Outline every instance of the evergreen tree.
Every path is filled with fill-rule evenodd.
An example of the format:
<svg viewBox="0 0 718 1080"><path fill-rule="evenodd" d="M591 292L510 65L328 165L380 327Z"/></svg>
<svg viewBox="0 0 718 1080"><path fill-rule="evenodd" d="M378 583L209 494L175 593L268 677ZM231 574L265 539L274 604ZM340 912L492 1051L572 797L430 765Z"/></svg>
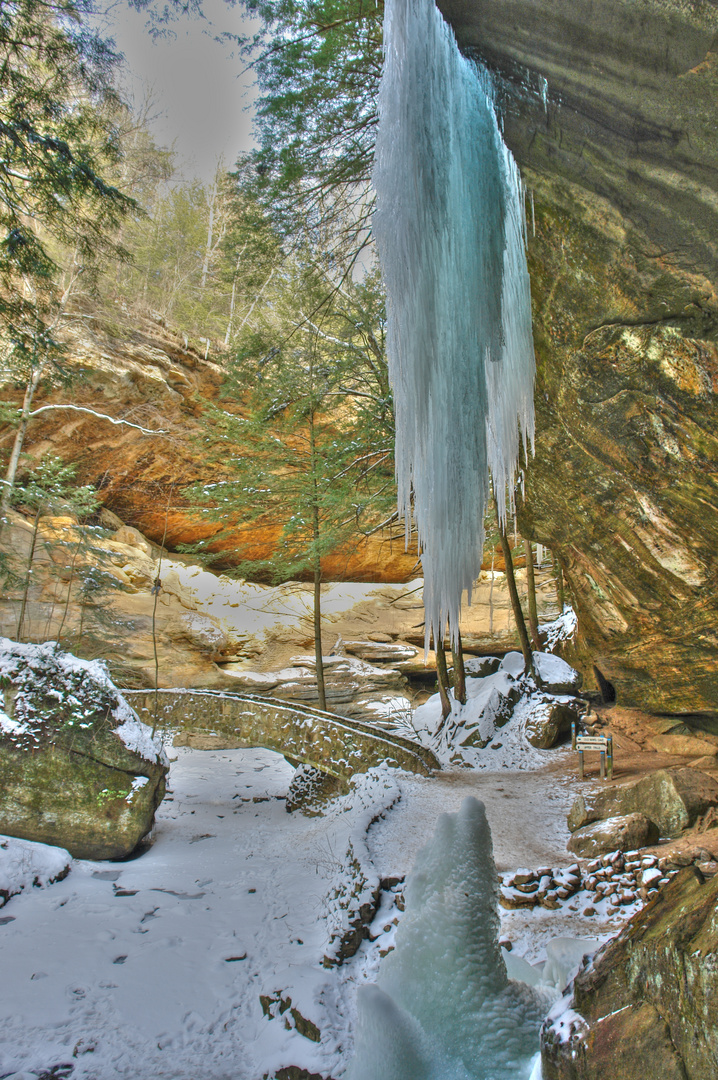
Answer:
<svg viewBox="0 0 718 1080"><path fill-rule="evenodd" d="M121 155L117 129L112 117L119 107L112 81L117 59L105 42L88 31L81 18L89 3L70 0L13 0L0 6L0 350L5 369L26 387L2 497L2 510L8 506L35 392L42 378L59 359L58 327L66 313L68 301L80 275L96 269L104 259L121 254L115 239L116 228L125 216L138 210L137 203L104 178L116 167ZM57 253L70 253L64 280Z"/></svg>
<svg viewBox="0 0 718 1080"><path fill-rule="evenodd" d="M80 486L75 482L76 465L66 465L57 457L48 454L28 474L23 483L15 487L12 494L12 502L18 508L33 515L33 526L30 545L24 577L16 635L17 640L21 641L32 577L32 571L37 543L40 516L51 514L69 514L81 520L95 511L99 504L94 489L86 485Z"/></svg>
<svg viewBox="0 0 718 1080"><path fill-rule="evenodd" d="M383 0L245 0L247 10L263 19L263 29L245 46L257 72L260 91L256 124L260 145L256 154L257 190L285 236L318 228L330 231L345 248L355 252L365 246L373 203L369 186L377 121L376 101L382 66Z"/></svg>
<svg viewBox="0 0 718 1080"><path fill-rule="evenodd" d="M234 410L213 409L204 452L216 462L218 480L210 485L193 487L187 494L203 511L203 520L230 523L199 547L207 551L232 529L239 517L279 529L276 552L263 564L239 565L238 573L264 571L274 581L311 577L314 585L314 638L320 707L325 708L321 638L321 588L324 558L356 537L369 534L391 518L396 495L393 480L393 420L387 382L381 327L365 323L367 312L377 305L375 280L335 292L331 305L325 303L314 320L307 317L302 306L312 309L326 292L326 281L314 266L292 261L283 265L280 282L262 310L263 323L244 337L245 351L236 362L228 390ZM236 409L236 398L244 398L244 409Z"/></svg>

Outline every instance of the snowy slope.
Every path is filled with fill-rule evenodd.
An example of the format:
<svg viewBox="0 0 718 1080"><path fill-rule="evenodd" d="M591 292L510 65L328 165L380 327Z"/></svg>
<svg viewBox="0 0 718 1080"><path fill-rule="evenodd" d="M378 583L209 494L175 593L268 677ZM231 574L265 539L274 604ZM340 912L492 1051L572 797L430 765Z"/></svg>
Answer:
<svg viewBox="0 0 718 1080"><path fill-rule="evenodd" d="M0 914L0 1077L19 1071L32 1080L43 1071L67 1062L74 1080L260 1080L291 1064L341 1080L352 1052L357 984L376 977L379 955L393 941L391 894L385 891L372 928L378 940L364 942L355 956L341 967L322 966L332 937L352 912L331 898L340 886L362 885L355 899L360 903L380 880L405 876L443 811L458 809L467 793L485 801L499 869L567 862L565 814L572 794L562 772L461 770L428 779L380 769L362 779L356 793L336 801L326 818L286 814L283 800L294 771L279 755L267 750L209 751L173 750L169 795L159 810L154 845L144 856L125 863L74 862L66 880L13 897ZM542 941L557 934L595 933L595 928L565 925L558 911L551 920L513 912L522 922L511 934L539 960ZM319 1044L299 1032L293 1010L321 1031ZM361 869L360 875L345 873L350 847Z"/></svg>

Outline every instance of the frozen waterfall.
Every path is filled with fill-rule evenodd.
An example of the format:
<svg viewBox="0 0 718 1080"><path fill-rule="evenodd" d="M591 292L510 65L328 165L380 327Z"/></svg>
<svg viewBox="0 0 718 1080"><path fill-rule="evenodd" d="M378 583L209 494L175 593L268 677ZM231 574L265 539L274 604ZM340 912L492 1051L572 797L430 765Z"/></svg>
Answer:
<svg viewBox="0 0 718 1080"><path fill-rule="evenodd" d="M396 949L382 960L378 984L361 987L358 993L358 1024L354 1057L347 1080L529 1080L538 1046L539 1024L556 996L556 992L509 980L498 942L497 877L492 855L491 835L482 803L467 797L458 814L441 815L434 837L419 854L406 891L406 910L396 935Z"/></svg>
<svg viewBox="0 0 718 1080"><path fill-rule="evenodd" d="M396 456L400 511L409 525L413 509L423 561L427 648L431 631L457 630L463 591L469 596L481 569L490 468L502 508L505 492L512 501L521 440L533 439L534 365L522 187L517 167L500 134L487 74L459 53L454 37L431 0L387 0L384 29L385 65L379 96L379 126L373 179L378 201L373 226L388 297L388 356L396 413Z"/></svg>

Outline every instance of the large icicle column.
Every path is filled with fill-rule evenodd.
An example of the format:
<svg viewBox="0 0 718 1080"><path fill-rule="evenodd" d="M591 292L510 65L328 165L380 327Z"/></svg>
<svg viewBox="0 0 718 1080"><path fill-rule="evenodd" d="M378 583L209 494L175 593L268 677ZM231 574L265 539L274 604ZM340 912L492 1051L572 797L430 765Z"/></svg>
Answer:
<svg viewBox="0 0 718 1080"><path fill-rule="evenodd" d="M556 991L509 980L498 942L497 876L492 854L491 836L483 804L467 797L458 813L441 815L433 837L421 851L406 885L406 910L396 934L396 949L382 960L377 985L361 985L357 995L358 1019L354 1057L347 1080L528 1080L538 1046L541 1021L555 999Z"/></svg>
<svg viewBox="0 0 718 1080"><path fill-rule="evenodd" d="M413 507L423 564L427 647L432 630L440 637L448 623L453 636L458 629L461 601L480 574L490 470L502 508L505 492L512 499L521 437L533 439L534 358L531 329L530 290L524 247L523 193L516 165L501 137L487 75L459 53L454 37L431 0L387 0L384 29L385 65L379 96L379 124L374 175L377 203L373 226L388 297L388 356L396 413L396 455L400 510L409 526Z"/></svg>

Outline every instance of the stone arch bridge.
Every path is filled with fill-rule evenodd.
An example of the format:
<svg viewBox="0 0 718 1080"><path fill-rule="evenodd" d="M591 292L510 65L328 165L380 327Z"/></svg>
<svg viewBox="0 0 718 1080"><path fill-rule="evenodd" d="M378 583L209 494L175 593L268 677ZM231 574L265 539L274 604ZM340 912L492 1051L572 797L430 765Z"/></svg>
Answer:
<svg viewBox="0 0 718 1080"><path fill-rule="evenodd" d="M162 689L155 690L126 690L120 691L144 722L157 729L174 733L174 744L208 748L220 737L224 749L263 747L277 751L293 764L305 763L336 779L345 790L353 775L385 762L421 775L428 775L441 767L432 752L411 740L382 731L370 725L304 705L300 707L287 702L262 696L198 690Z"/></svg>

